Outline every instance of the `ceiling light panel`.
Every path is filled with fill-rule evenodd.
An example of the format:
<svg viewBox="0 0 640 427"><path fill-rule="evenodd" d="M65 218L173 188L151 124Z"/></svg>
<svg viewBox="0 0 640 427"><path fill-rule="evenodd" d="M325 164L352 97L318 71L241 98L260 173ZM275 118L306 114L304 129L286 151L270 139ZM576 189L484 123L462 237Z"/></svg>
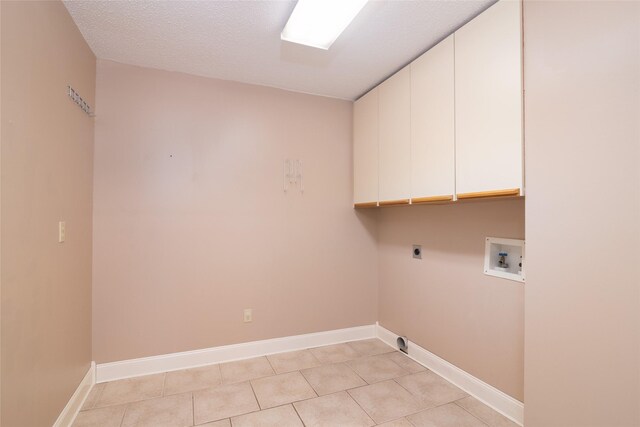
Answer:
<svg viewBox="0 0 640 427"><path fill-rule="evenodd" d="M327 50L366 4L368 0L298 0L296 5L281 35L282 40Z"/></svg>

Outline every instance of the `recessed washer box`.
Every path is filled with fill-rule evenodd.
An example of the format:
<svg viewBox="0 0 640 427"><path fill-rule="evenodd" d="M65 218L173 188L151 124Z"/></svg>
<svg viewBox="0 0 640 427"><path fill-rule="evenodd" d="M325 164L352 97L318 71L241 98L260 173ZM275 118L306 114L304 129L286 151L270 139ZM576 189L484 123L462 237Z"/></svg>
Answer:
<svg viewBox="0 0 640 427"><path fill-rule="evenodd" d="M491 237L487 237L485 247L484 274L524 283L525 279L524 259L525 251L525 240Z"/></svg>

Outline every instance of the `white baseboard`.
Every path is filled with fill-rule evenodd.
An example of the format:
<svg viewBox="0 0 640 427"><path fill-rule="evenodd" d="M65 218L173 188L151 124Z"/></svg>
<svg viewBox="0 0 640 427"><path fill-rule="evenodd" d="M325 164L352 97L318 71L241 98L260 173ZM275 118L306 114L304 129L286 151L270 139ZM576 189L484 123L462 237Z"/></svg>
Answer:
<svg viewBox="0 0 640 427"><path fill-rule="evenodd" d="M82 407L91 389L95 383L96 364L92 362L88 371L63 410L54 424L53 427L70 427L75 419L78 413Z"/></svg>
<svg viewBox="0 0 640 427"><path fill-rule="evenodd" d="M409 342L408 354L411 358L465 391L471 395L518 424L523 426L523 420L524 404L510 396L441 358L412 342ZM386 329L378 324L376 324L376 336L387 344L397 348L396 342L398 335Z"/></svg>
<svg viewBox="0 0 640 427"><path fill-rule="evenodd" d="M301 335L264 340L163 355L106 363L97 365L97 375L96 379L98 383L139 376L190 368L212 364L232 361L296 350L376 337L376 325L363 326Z"/></svg>
<svg viewBox="0 0 640 427"><path fill-rule="evenodd" d="M398 335L377 324L371 325L250 342L170 354L99 364L95 367L97 383L152 374L196 367L309 348L377 337L395 349ZM414 343L410 341L408 356L520 425L523 425L524 404ZM89 390L87 390L73 415L74 418ZM64 426L68 424L55 424L55 427Z"/></svg>

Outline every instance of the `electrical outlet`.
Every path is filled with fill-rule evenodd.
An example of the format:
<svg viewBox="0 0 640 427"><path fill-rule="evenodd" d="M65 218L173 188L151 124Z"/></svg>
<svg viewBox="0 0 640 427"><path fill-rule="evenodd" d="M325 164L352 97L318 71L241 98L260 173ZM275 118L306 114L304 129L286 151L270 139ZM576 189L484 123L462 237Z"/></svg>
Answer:
<svg viewBox="0 0 640 427"><path fill-rule="evenodd" d="M58 241L59 243L63 243L65 241L66 229L66 224L64 221L60 221L59 223L59 227L58 231L59 231Z"/></svg>
<svg viewBox="0 0 640 427"><path fill-rule="evenodd" d="M421 245L413 245L413 249L412 252L413 258L417 259L421 259L422 257L422 252Z"/></svg>
<svg viewBox="0 0 640 427"><path fill-rule="evenodd" d="M252 309L244 309L244 321L245 323L252 322Z"/></svg>

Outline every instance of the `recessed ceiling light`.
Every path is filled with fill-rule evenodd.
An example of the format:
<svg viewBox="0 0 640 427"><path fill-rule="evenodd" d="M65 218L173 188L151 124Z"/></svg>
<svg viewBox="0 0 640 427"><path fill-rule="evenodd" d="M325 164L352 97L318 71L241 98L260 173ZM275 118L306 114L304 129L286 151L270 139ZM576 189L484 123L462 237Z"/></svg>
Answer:
<svg viewBox="0 0 640 427"><path fill-rule="evenodd" d="M281 34L281 39L291 42L327 50L366 4L368 0L298 0L296 5L286 25Z"/></svg>

